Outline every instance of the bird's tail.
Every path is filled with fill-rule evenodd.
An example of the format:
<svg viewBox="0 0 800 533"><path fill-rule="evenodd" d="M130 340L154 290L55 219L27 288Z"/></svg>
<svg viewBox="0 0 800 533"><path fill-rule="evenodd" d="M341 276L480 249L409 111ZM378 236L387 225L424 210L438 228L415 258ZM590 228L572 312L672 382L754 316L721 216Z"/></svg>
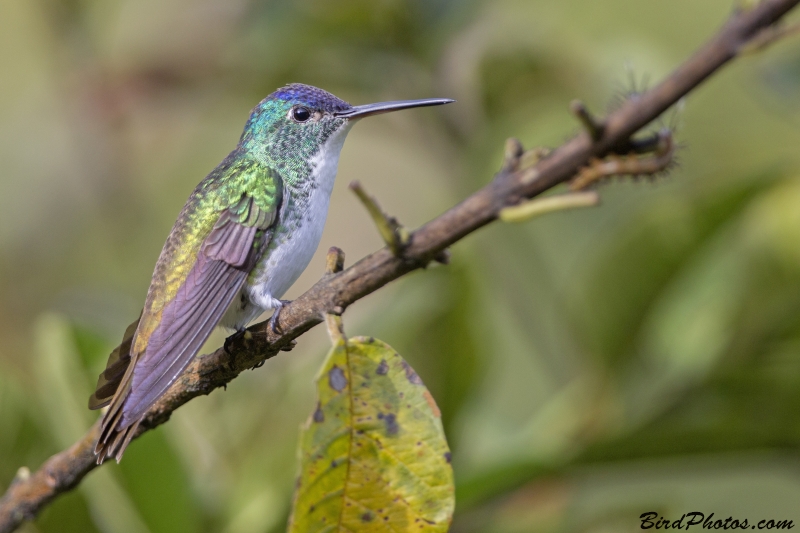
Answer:
<svg viewBox="0 0 800 533"><path fill-rule="evenodd" d="M115 457L118 461L138 428L140 420L120 430L119 425L122 412L121 407L130 386L131 354L132 342L140 321L141 315L125 331L121 344L111 352L105 370L99 375L96 389L89 400L89 409L99 409L111 404L111 408L105 414L102 421L101 434L95 448L98 464L102 463L107 457Z"/></svg>
<svg viewBox="0 0 800 533"><path fill-rule="evenodd" d="M134 436L143 418L141 418L124 428L120 428L119 425L122 414L121 405L124 400L124 394L113 403L111 408L104 417L101 426L101 433L94 451L96 458L97 464L102 464L105 459L112 457L119 462L126 448Z"/></svg>

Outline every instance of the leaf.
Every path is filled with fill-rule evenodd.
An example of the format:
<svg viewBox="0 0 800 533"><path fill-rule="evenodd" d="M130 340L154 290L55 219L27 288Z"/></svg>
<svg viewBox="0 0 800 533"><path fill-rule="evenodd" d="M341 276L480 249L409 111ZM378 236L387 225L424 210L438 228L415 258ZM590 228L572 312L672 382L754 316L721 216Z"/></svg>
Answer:
<svg viewBox="0 0 800 533"><path fill-rule="evenodd" d="M449 450L444 434L438 407L416 372L388 345L372 338L359 337L351 339L338 337L317 378L319 403L302 431L300 445L301 467L289 528L290 532L304 533L344 531L351 532L444 532L448 530L454 508L454 484Z"/></svg>

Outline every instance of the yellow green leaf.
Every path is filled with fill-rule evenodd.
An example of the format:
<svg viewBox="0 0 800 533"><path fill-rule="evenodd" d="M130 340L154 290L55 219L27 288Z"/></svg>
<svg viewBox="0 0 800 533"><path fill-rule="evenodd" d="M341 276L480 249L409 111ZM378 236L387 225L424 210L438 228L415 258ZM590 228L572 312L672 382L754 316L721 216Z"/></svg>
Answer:
<svg viewBox="0 0 800 533"><path fill-rule="evenodd" d="M447 532L454 508L454 484L449 451L441 423L440 413L430 393L414 370L387 344L371 338L340 339L336 339L317 379L319 402L302 431L300 448L301 470L288 531L297 533L360 532Z"/></svg>

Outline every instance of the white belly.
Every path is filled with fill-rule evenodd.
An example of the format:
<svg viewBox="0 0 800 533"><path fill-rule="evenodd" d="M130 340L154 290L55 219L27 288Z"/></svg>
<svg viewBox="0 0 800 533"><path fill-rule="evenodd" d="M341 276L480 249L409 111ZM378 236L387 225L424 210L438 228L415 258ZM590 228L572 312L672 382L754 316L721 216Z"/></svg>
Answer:
<svg viewBox="0 0 800 533"><path fill-rule="evenodd" d="M259 272L257 279L252 279L246 287L252 301L267 309L273 307L269 300L280 298L298 278L308 265L320 242L328 212L330 193L317 189L312 192L308 208L299 218L286 224L286 231L274 236L276 244L269 246L265 256L257 267Z"/></svg>
<svg viewBox="0 0 800 533"><path fill-rule="evenodd" d="M309 264L320 242L327 216L331 194L335 180L340 152L349 127L345 127L331 137L311 162L312 176L303 188L284 187L284 208L280 214L278 226L262 258L238 296L232 303L221 322L223 326L240 330L266 310L281 306L278 299L290 288Z"/></svg>

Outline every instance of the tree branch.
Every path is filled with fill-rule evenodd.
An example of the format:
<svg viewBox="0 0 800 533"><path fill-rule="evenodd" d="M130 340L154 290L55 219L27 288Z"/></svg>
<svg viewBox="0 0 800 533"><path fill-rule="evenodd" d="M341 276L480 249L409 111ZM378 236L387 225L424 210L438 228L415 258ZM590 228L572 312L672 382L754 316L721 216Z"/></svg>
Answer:
<svg viewBox="0 0 800 533"><path fill-rule="evenodd" d="M584 131L529 168L516 169L506 164L492 182L443 214L412 233L400 258L384 247L341 272L328 271L311 289L283 309L280 315L280 335L276 335L263 323L250 327L245 335L237 336L213 353L196 358L187 370L150 411L140 426L137 436L167 421L173 411L193 398L225 385L243 371L258 366L284 349L290 349L295 339L322 321L327 313L339 314L351 304L409 272L425 266L455 242L496 219L501 209L537 195L571 178L593 159L616 153L625 154L645 144L630 138L729 61L744 51L751 40L764 35L776 36L774 24L798 4L800 0L764 0L754 8L735 13L715 36L657 86L629 100L603 120L590 124L603 126ZM32 519L58 495L75 487L85 475L97 466L92 451L98 432L96 423L78 443L52 457L34 474L22 468L0 501L0 533L11 532L24 521Z"/></svg>

